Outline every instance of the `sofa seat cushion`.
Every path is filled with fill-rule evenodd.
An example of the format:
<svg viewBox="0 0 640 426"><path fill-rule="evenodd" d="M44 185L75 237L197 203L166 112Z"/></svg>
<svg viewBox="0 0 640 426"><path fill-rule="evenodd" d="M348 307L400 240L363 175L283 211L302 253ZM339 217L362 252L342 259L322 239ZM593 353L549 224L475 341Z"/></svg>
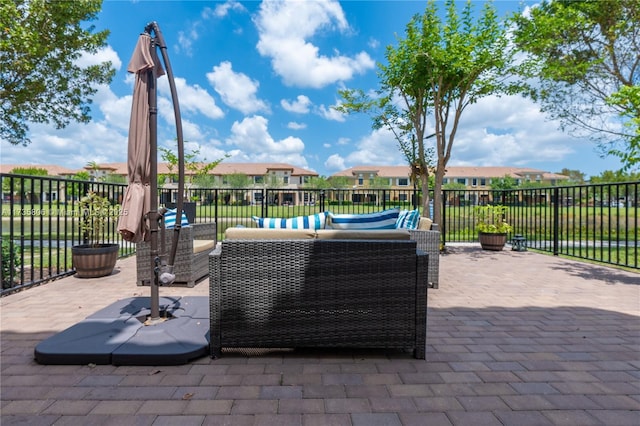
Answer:
<svg viewBox="0 0 640 426"><path fill-rule="evenodd" d="M395 229L397 220L400 212L400 208L392 208L380 212L363 214L335 214L328 211L327 225L326 229L356 230Z"/></svg>
<svg viewBox="0 0 640 426"><path fill-rule="evenodd" d="M225 239L233 239L237 240L241 239L245 240L254 239L259 239L266 240L271 239L276 240L299 239L314 239L316 231L311 229L279 229L257 228L231 227L233 228L227 228L225 232Z"/></svg>
<svg viewBox="0 0 640 426"><path fill-rule="evenodd" d="M215 246L215 240L193 240L193 254L202 253L200 252L207 251L212 251Z"/></svg>
<svg viewBox="0 0 640 426"><path fill-rule="evenodd" d="M410 240L410 233L406 230L397 229L369 230L342 230L327 229L316 231L317 239L326 240Z"/></svg>

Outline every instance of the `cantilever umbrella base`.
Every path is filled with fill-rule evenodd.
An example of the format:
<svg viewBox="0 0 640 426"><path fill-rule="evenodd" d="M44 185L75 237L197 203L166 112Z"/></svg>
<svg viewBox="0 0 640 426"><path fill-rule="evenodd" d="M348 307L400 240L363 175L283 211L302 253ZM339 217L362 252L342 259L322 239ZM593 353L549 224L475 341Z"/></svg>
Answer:
<svg viewBox="0 0 640 426"><path fill-rule="evenodd" d="M75 365L90 364L136 365L181 365L209 354L209 309L208 298L203 296L192 296L188 297L160 297L161 311L169 314L170 319L151 325L143 324L150 312L150 297L138 297L123 299L97 312L75 325L42 341L35 347L35 360L41 364Z"/></svg>

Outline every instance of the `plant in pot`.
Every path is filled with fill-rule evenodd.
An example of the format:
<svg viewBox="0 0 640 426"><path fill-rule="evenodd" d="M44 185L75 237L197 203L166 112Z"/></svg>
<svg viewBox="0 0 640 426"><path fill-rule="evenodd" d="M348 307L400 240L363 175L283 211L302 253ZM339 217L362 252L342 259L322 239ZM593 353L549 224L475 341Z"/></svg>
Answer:
<svg viewBox="0 0 640 426"><path fill-rule="evenodd" d="M119 247L118 243L106 243L105 238L112 208L108 199L94 192L90 192L79 201L79 208L81 216L80 223L80 228L86 243L72 247L72 258L73 266L76 271L76 276L82 278L92 278L105 276L111 274L116 264Z"/></svg>
<svg viewBox="0 0 640 426"><path fill-rule="evenodd" d="M501 205L485 205L474 207L474 213L476 221L476 228L481 246L484 250L501 251L506 243L507 239L507 234L512 231L512 227L504 220L508 207Z"/></svg>

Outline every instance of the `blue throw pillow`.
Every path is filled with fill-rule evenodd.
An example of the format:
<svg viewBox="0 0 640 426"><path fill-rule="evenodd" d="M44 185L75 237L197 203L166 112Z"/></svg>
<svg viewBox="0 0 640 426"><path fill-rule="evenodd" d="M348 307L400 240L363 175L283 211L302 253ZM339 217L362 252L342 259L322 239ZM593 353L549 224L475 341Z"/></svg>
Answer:
<svg viewBox="0 0 640 426"><path fill-rule="evenodd" d="M400 212L400 208L392 208L380 212L364 214L334 214L329 212L327 226L332 229L368 230L381 229L395 229L397 220Z"/></svg>
<svg viewBox="0 0 640 426"><path fill-rule="evenodd" d="M176 215L176 209L166 211L164 215L165 229L173 229L175 226L177 213ZM188 218L183 210L181 220L181 227L188 227L189 225Z"/></svg>
<svg viewBox="0 0 640 426"><path fill-rule="evenodd" d="M325 223L328 212L323 212L312 215L306 216L300 216L289 218L264 218L253 216L252 217L258 228L281 229L309 229L316 230L325 228Z"/></svg>
<svg viewBox="0 0 640 426"><path fill-rule="evenodd" d="M413 210L404 210L400 211L398 218L396 222L396 229L417 229L420 218L420 214L418 209Z"/></svg>

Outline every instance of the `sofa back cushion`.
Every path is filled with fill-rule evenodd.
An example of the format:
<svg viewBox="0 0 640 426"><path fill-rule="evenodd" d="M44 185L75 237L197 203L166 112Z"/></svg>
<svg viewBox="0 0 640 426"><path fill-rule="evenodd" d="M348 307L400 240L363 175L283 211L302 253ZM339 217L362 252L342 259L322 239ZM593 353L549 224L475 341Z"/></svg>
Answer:
<svg viewBox="0 0 640 426"><path fill-rule="evenodd" d="M315 230L307 229L279 229L257 228L232 227L225 230L225 240L250 240L254 239L267 240L307 239L315 239Z"/></svg>
<svg viewBox="0 0 640 426"><path fill-rule="evenodd" d="M433 221L429 218L424 217L420 217L419 219L419 223L417 229L422 230L431 230L432 228Z"/></svg>
<svg viewBox="0 0 640 426"><path fill-rule="evenodd" d="M300 216L289 218L265 218L254 216L252 216L253 221L255 222L258 228L279 229L309 229L313 230L325 228L325 224L328 212L319 213L307 216Z"/></svg>
<svg viewBox="0 0 640 426"><path fill-rule="evenodd" d="M165 212L164 217L165 228L169 229L173 229L176 223L177 213L176 209L170 209ZM188 227L189 223L185 212L183 210L181 218L181 227Z"/></svg>
<svg viewBox="0 0 640 426"><path fill-rule="evenodd" d="M357 230L374 229L395 229L397 220L400 212L400 208L392 208L380 212L364 214L335 214L328 211L327 225L327 229Z"/></svg>

